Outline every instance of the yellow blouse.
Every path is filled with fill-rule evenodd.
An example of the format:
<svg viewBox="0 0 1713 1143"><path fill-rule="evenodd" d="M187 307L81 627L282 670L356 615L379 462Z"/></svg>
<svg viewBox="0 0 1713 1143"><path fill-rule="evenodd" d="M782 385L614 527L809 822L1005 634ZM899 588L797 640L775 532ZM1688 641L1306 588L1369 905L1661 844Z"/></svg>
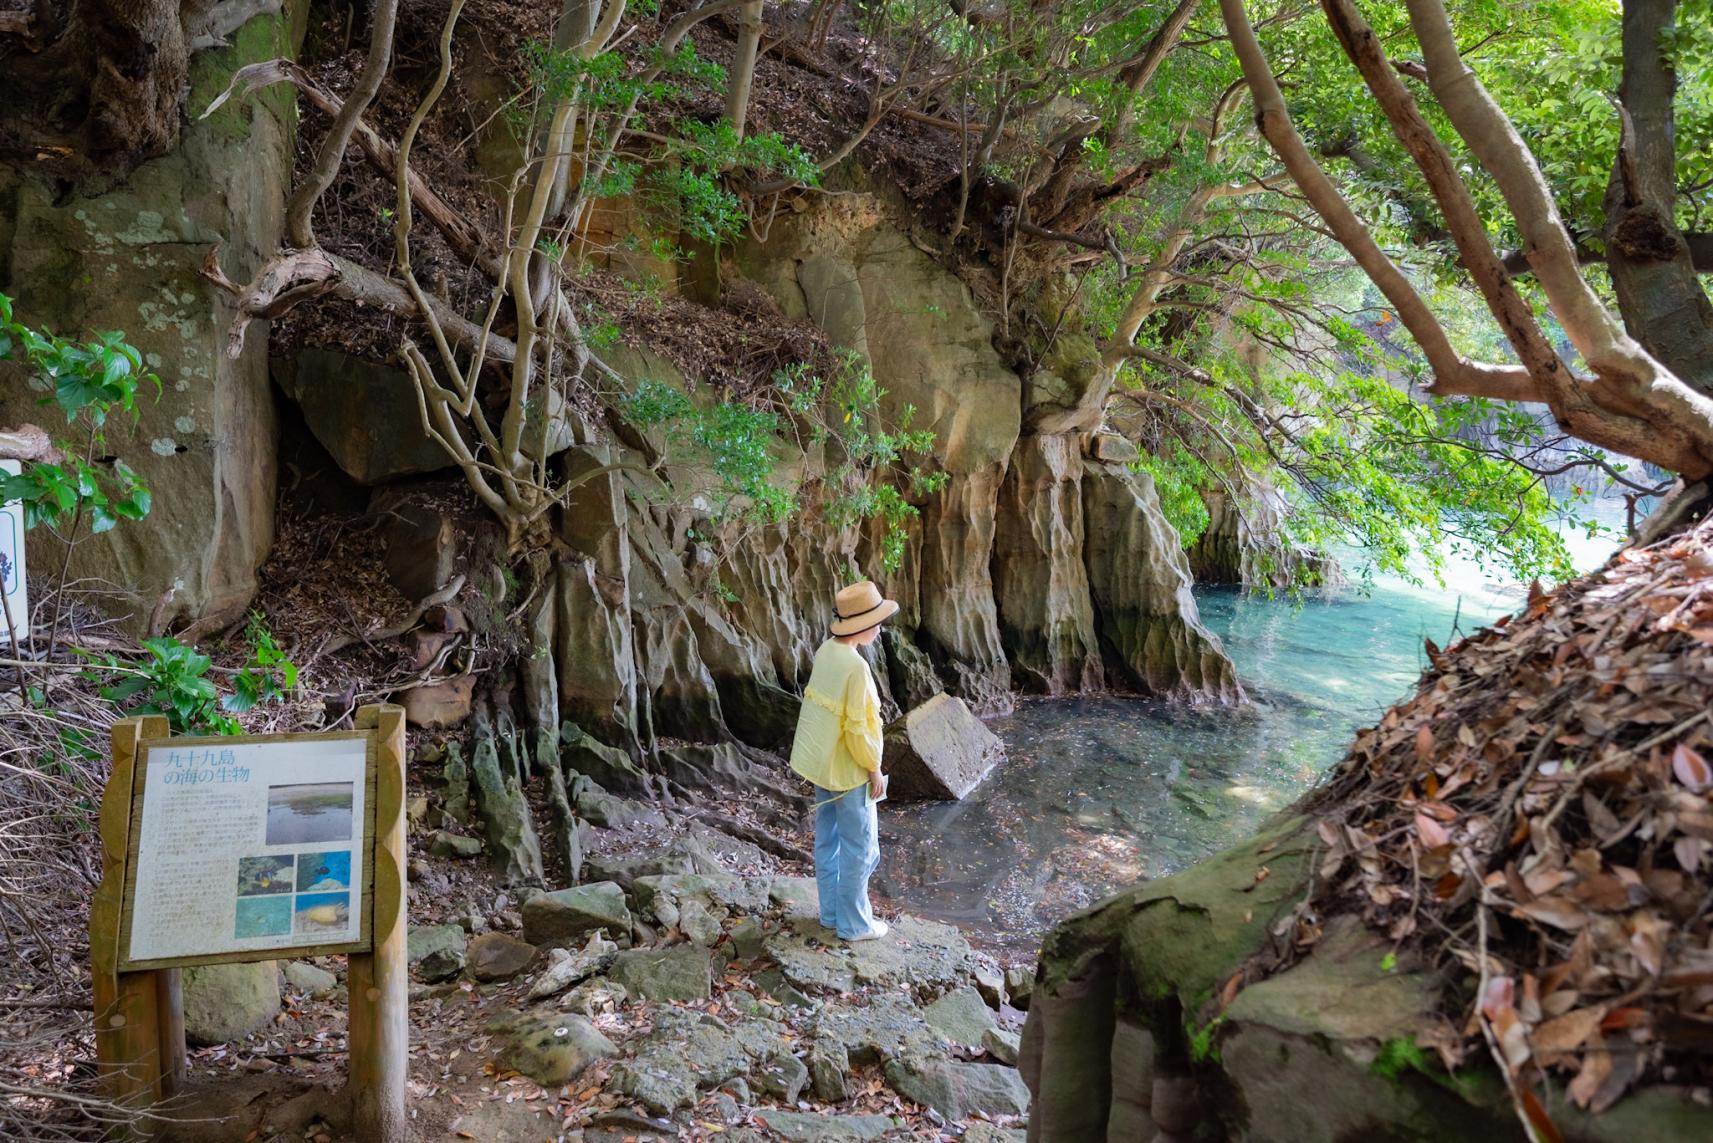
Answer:
<svg viewBox="0 0 1713 1143"><path fill-rule="evenodd" d="M791 755L792 770L822 788L833 791L852 790L868 781L870 772L880 769L882 741L878 694L867 664L855 647L829 639L818 648L799 717Z"/></svg>

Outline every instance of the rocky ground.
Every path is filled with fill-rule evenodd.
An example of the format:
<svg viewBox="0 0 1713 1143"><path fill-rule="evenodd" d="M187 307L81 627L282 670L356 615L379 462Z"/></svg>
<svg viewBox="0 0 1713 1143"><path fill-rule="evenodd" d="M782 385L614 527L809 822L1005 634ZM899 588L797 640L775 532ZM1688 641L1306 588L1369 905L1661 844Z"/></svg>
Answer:
<svg viewBox="0 0 1713 1143"><path fill-rule="evenodd" d="M818 924L815 882L795 863L669 809L614 796L584 780L574 797L579 816L607 824L586 829L581 883L569 888L506 887L498 871L517 864L488 821L449 813L446 787L412 798L412 1043L409 1099L419 1139L522 1141L944 1139L1021 1140L1029 1095L1014 1065L1031 973L1003 970L953 927L897 914L885 939L848 946ZM175 1137L200 1143L343 1140L350 1128L339 1089L345 1071L343 960L212 967L187 972L187 1026L193 1042L190 1095L176 1111Z"/></svg>

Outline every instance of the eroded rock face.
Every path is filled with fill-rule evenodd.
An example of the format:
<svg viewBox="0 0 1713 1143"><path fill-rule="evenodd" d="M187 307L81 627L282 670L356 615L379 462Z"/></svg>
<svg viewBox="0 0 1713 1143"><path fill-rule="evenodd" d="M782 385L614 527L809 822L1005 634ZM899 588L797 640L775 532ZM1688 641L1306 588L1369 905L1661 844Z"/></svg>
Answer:
<svg viewBox="0 0 1713 1143"><path fill-rule="evenodd" d="M1082 490L1086 529L1101 542L1085 545L1083 552L1096 619L1110 677L1132 688L1174 698L1236 701L1242 694L1233 665L1215 636L1202 625L1191 589L1192 581L1178 535L1161 511L1151 477L1114 464L1086 462Z"/></svg>
<svg viewBox="0 0 1713 1143"><path fill-rule="evenodd" d="M1105 682L1085 564L1086 537L1082 488L1083 468L1082 452L1077 435L1029 435L1020 440L1012 458L999 503L993 568L1002 636L1010 656L1014 684L1053 695L1101 689Z"/></svg>
<svg viewBox="0 0 1713 1143"><path fill-rule="evenodd" d="M226 356L229 310L225 296L198 272L208 250L219 242L224 271L242 282L278 247L292 163L290 95L271 91L251 100L234 100L214 116L186 123L176 150L138 165L119 185L96 195L62 197L60 188L0 170L0 290L15 298L17 319L80 340L99 330L122 330L163 384L159 400L150 386L138 392L136 423L116 415L106 429L109 450L133 467L154 495L148 518L80 539L73 552L69 578L121 594L112 610L139 630L164 596L159 622L208 620L214 630L240 617L256 590L256 572L273 542L277 431L268 374L266 323L253 326L239 358ZM292 54L288 20L275 13L250 20L228 47L193 56L188 107L205 108L242 64ZM55 428L37 404L45 393L0 362L0 425L32 421ZM64 551L44 528L32 533L31 554L40 568L56 567Z"/></svg>

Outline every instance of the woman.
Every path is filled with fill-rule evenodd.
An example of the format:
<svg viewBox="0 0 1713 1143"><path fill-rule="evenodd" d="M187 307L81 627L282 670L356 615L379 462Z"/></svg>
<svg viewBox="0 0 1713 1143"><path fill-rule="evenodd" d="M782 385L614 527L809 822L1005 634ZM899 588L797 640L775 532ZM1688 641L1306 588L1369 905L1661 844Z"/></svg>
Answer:
<svg viewBox="0 0 1713 1143"><path fill-rule="evenodd" d="M886 781L881 772L882 736L877 688L859 648L876 640L883 623L897 612L899 604L884 598L873 582L864 581L838 591L830 637L818 648L801 710L791 757L792 769L815 785L815 857L821 924L849 942L885 937L889 927L873 915L867 893L869 879L879 861L876 802L885 796Z"/></svg>

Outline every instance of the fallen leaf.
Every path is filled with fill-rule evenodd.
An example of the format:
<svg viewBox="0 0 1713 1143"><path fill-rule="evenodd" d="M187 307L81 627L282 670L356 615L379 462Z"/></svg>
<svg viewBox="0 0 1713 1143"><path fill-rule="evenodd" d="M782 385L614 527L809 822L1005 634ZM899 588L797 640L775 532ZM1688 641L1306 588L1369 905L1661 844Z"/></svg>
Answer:
<svg viewBox="0 0 1713 1143"><path fill-rule="evenodd" d="M1451 833L1437 820L1425 812L1418 810L1415 816L1415 824L1418 835L1425 846L1430 849L1434 849L1451 844Z"/></svg>
<svg viewBox="0 0 1713 1143"><path fill-rule="evenodd" d="M1602 1024L1606 1011L1603 1007L1589 1007L1576 1010L1546 1021L1535 1028L1533 1037L1536 1053L1545 1056L1571 1052L1580 1047Z"/></svg>
<svg viewBox="0 0 1713 1143"><path fill-rule="evenodd" d="M1682 784L1693 792L1700 793L1713 787L1713 769L1701 754L1686 744L1680 743L1674 748L1672 767L1674 774Z"/></svg>

